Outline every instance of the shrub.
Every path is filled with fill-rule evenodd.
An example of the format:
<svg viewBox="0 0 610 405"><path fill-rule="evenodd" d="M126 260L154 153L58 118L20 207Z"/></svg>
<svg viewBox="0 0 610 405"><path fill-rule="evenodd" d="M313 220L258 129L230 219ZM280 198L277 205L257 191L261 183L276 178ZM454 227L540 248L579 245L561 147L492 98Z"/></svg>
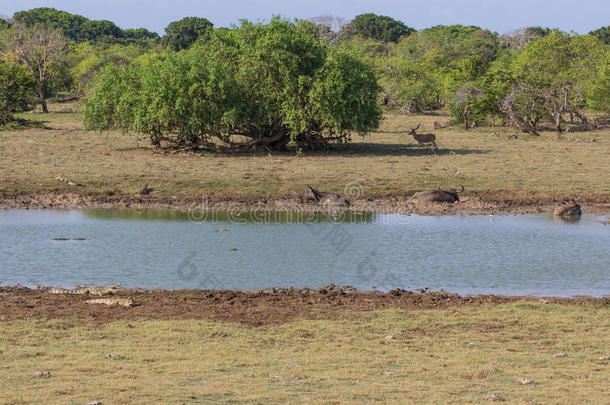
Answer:
<svg viewBox="0 0 610 405"><path fill-rule="evenodd" d="M0 60L0 125L5 125L14 119L13 114L27 109L34 103L34 93L36 88L36 84L31 75L25 69L6 60Z"/></svg>

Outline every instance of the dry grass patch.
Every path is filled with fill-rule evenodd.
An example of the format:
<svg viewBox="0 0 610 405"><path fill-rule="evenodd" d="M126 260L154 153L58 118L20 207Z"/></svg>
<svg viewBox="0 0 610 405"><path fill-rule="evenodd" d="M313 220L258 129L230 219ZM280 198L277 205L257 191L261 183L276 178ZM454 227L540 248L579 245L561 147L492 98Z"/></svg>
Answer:
<svg viewBox="0 0 610 405"><path fill-rule="evenodd" d="M496 394L510 403L606 403L609 395L610 361L596 359L609 355L610 340L609 307L563 306L533 302L443 310L357 312L348 315L344 321L305 320L256 328L217 321L156 321L116 322L100 327L77 321L50 321L36 320L3 322L0 340L0 368L0 381L1 403L86 403L93 400L108 403L192 403L210 402L293 403L306 401L330 403L367 402L481 403L487 395ZM34 371L50 371L51 377L34 377ZM534 380L529 384L521 384L521 378ZM567 353L567 357L554 357L559 352Z"/></svg>
<svg viewBox="0 0 610 405"><path fill-rule="evenodd" d="M568 195L587 193L606 195L610 194L610 183L604 173L610 173L610 134L609 130L566 134L557 140L557 134L549 132L538 138L518 134L509 128L493 127L465 131L456 127L436 130L438 151L418 146L414 139L407 135L408 129L422 123L421 131L432 131L434 121L448 121L446 116L387 114L380 131L365 138L356 136L352 145L338 146L328 152L306 152L304 157L297 157L295 153L221 156L180 153L172 154L153 149L147 140L115 132L83 133L80 115L73 113L55 113L47 116L35 115L39 119L46 119L45 125L50 128L0 132L0 176L3 180L0 191L9 192L55 191L59 192L132 194L148 181L153 189L153 196L198 197L204 193L217 198L234 198L260 196L270 198L295 197L303 191L305 184L309 183L321 189L342 189L344 185L356 181L364 186L365 196L374 197L409 194L414 191L437 186L453 187L465 183L467 191L510 190L525 190L561 193ZM73 186L57 180L58 175L81 185Z"/></svg>

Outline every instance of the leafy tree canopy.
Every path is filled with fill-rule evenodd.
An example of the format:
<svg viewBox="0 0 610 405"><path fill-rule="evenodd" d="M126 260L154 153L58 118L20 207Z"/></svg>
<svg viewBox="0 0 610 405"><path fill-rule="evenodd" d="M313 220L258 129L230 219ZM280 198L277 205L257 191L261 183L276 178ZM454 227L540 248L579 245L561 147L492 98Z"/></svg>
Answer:
<svg viewBox="0 0 610 405"><path fill-rule="evenodd" d="M102 72L83 113L87 129L115 128L149 135L154 145L164 142L173 147L203 149L215 151L247 151L263 149L283 149L290 140L304 147L349 140L351 131L363 134L377 127L381 118L381 111L377 99L379 88L372 68L350 53L337 48L329 48L318 40L317 28L308 22L294 23L274 17L268 25L256 24L245 21L235 30L215 30L208 41L199 43L188 50L170 54L164 59L140 66L132 65L120 69L111 65Z"/></svg>
<svg viewBox="0 0 610 405"><path fill-rule="evenodd" d="M144 28L140 28L136 29L127 29L123 30L123 36L126 38L141 40L156 40L160 38L158 34L155 32L150 31Z"/></svg>
<svg viewBox="0 0 610 405"><path fill-rule="evenodd" d="M371 13L357 15L350 23L343 27L342 31L345 36L349 37L357 35L367 39L372 39L384 42L398 42L402 37L406 37L415 32L415 29L409 27L402 22L387 16L382 16Z"/></svg>
<svg viewBox="0 0 610 405"><path fill-rule="evenodd" d="M164 45L176 51L188 48L200 38L209 35L214 25L208 20L204 18L194 17L186 17L180 20L171 23L165 28L166 35L161 39Z"/></svg>
<svg viewBox="0 0 610 405"><path fill-rule="evenodd" d="M42 7L24 11L17 12L13 15L14 20L28 27L39 25L52 29L58 29L69 39L75 41L94 41L111 38L111 42L123 38L136 38L131 35L141 35L150 38L158 38L158 36L143 28L137 30L127 30L128 34L112 22L107 20L91 20L83 16L47 7ZM138 31L138 34L134 34L134 31Z"/></svg>
<svg viewBox="0 0 610 405"><path fill-rule="evenodd" d="M590 32L589 35L592 35L596 37L603 43L607 45L610 45L610 26L606 26Z"/></svg>

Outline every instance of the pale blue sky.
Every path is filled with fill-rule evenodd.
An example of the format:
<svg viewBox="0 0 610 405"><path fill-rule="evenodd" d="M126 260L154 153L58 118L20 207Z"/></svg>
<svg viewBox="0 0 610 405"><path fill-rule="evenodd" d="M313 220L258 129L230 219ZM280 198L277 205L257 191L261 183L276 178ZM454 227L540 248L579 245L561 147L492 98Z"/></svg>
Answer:
<svg viewBox="0 0 610 405"><path fill-rule="evenodd" d="M113 21L122 28L144 27L162 34L168 23L186 16L206 17L217 26L227 26L243 18L254 20L268 19L274 14L280 14L286 17L308 18L321 15L332 15L350 19L359 14L369 12L385 15L404 21L407 25L420 29L440 24L453 24L476 25L501 33L523 27L536 25L556 27L566 31L585 33L603 26L610 25L610 0L416 0L376 0L372 1L358 0L345 1L325 0L311 0L299 2L276 0L251 1L231 0L74 0L0 0L0 14L11 16L16 11L38 7L51 7L83 15L92 19L107 19Z"/></svg>

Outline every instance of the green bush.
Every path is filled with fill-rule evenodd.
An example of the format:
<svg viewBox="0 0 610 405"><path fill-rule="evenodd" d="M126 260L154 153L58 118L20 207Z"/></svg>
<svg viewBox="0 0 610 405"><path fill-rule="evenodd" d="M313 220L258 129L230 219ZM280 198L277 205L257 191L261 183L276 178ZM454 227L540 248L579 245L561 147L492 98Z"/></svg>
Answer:
<svg viewBox="0 0 610 405"><path fill-rule="evenodd" d="M245 22L236 30L216 30L209 40L186 51L171 54L163 60L153 61L140 67L132 66L120 69L112 65L102 72L91 96L86 102L84 118L86 128L98 130L112 128L149 135L154 145L164 142L173 147L205 149L215 151L249 151L259 149L283 149L291 140L303 148L325 143L349 141L351 131L364 134L378 127L382 115L377 100L379 90L373 68L348 52L328 47L318 41L316 28L308 22L291 23L275 17L268 25Z"/></svg>
<svg viewBox="0 0 610 405"><path fill-rule="evenodd" d="M14 119L13 114L27 109L34 103L34 93L36 88L36 84L31 75L23 68L6 60L0 60L0 125L5 125Z"/></svg>

